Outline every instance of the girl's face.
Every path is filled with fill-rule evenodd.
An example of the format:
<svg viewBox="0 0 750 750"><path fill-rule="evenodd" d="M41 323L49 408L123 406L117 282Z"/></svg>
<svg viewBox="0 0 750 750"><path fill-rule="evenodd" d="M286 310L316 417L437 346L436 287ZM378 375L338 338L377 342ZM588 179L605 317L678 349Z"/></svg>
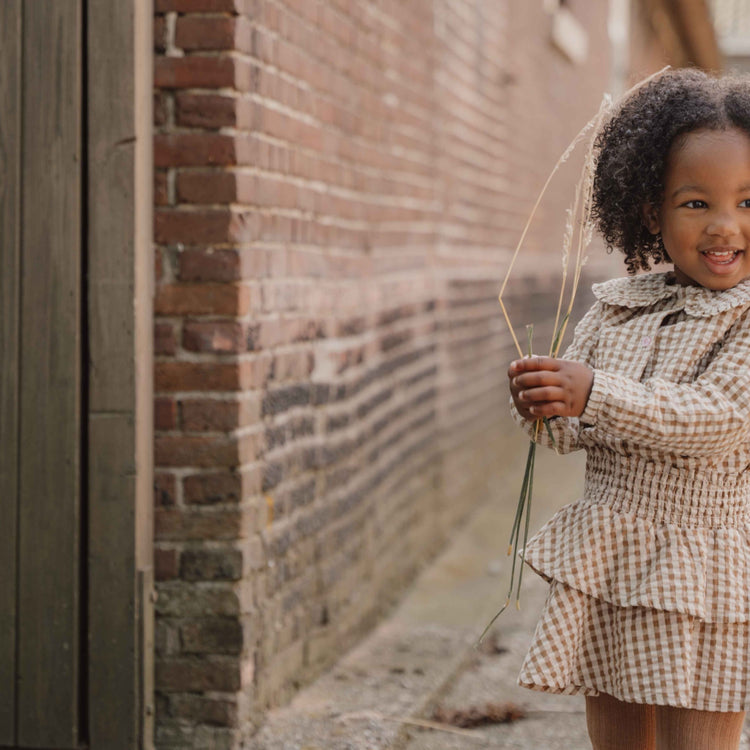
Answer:
<svg viewBox="0 0 750 750"><path fill-rule="evenodd" d="M674 266L676 278L683 285L698 285L715 290L727 290L750 276L750 137L739 129L717 130L702 129L688 133L673 144L668 161L664 184L664 200L658 211L648 205L644 210L647 227L654 234L661 233L665 248Z"/></svg>

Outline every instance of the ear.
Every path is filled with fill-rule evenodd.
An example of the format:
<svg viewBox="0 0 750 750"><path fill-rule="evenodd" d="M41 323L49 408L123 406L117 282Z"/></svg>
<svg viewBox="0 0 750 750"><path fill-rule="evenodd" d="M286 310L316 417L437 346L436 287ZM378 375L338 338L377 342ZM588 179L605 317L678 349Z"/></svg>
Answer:
<svg viewBox="0 0 750 750"><path fill-rule="evenodd" d="M644 224L650 233L654 235L658 234L660 231L660 225L658 212L655 206L651 203L643 204L642 211L642 216Z"/></svg>

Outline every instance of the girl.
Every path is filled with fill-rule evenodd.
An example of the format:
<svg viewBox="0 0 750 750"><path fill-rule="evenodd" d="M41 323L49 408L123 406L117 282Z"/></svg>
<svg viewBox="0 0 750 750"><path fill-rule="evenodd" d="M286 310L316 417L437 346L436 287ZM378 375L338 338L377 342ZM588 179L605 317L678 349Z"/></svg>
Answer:
<svg viewBox="0 0 750 750"><path fill-rule="evenodd" d="M534 420L549 416L558 451L587 450L585 497L559 511L528 544L524 560L551 583L548 598L518 681L523 687L586 696L587 726L594 750L727 750L738 747L745 710L750 703L750 83L739 79L715 79L695 70L665 73L629 98L598 136L592 212L608 246L623 250L629 273L649 269L650 261L672 263L673 271L620 278L593 287L596 302L576 328L574 340L563 358L532 357L512 362L509 373L514 415L532 435ZM549 444L546 430L539 430L537 440Z"/></svg>

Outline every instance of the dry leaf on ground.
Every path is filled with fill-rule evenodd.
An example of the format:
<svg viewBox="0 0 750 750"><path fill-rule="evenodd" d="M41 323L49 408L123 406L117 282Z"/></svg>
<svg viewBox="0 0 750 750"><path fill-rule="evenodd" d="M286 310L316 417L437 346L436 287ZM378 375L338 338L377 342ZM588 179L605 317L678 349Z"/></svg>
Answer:
<svg viewBox="0 0 750 750"><path fill-rule="evenodd" d="M481 706L472 706L467 708L451 709L440 707L436 708L432 717L435 721L463 728L475 727L490 724L508 723L516 721L525 717L526 712L514 703L495 703L489 702Z"/></svg>

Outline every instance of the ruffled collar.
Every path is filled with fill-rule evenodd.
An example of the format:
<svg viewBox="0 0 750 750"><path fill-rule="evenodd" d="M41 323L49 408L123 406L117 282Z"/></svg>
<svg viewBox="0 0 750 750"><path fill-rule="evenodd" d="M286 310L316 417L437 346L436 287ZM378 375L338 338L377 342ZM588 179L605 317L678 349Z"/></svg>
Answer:
<svg viewBox="0 0 750 750"><path fill-rule="evenodd" d="M683 286L675 281L674 275L672 271L664 273L654 273L613 279L602 283L594 284L592 288L595 297L605 303L632 308L645 307L666 299L675 298L675 309L683 308L686 313L693 316L708 317L738 307L750 304L750 278L725 291L717 291L698 286Z"/></svg>

